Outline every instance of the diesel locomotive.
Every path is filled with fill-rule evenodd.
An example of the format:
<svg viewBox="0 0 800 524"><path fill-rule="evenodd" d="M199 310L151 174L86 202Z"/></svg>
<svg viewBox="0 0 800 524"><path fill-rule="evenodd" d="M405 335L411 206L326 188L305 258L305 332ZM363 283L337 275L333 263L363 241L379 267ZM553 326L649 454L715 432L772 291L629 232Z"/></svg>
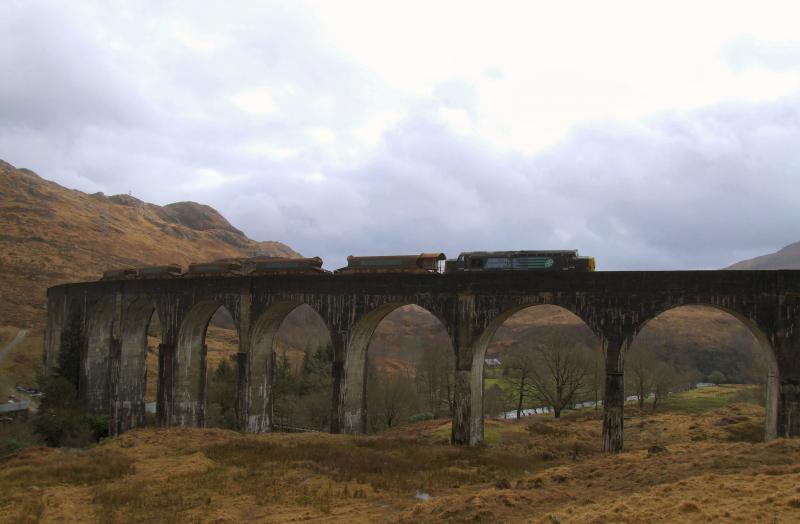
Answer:
<svg viewBox="0 0 800 524"><path fill-rule="evenodd" d="M579 256L577 250L550 250L548 251L510 251L488 252L465 252L460 254L457 259L446 261L446 272L477 271L533 270L542 271L595 271L595 257Z"/></svg>

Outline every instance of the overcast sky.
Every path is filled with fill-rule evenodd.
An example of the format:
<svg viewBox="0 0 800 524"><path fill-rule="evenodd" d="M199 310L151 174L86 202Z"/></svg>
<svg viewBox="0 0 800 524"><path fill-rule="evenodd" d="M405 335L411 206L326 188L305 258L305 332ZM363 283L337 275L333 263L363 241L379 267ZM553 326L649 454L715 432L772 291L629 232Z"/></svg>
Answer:
<svg viewBox="0 0 800 524"><path fill-rule="evenodd" d="M321 255L329 268L340 267L348 254L393 254L440 250L453 257L461 251L574 248L597 257L599 270L717 268L800 240L800 11L795 2L623 2L284 2L49 2L2 0L0 10L0 158L72 188L89 192L126 193L159 205L187 199L210 204L253 239L283 241L307 256Z"/></svg>

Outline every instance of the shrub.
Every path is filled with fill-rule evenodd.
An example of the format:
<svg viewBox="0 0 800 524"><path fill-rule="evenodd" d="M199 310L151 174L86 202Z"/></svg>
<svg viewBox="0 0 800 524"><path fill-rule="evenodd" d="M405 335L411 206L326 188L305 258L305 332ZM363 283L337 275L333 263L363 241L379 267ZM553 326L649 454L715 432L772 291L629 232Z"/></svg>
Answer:
<svg viewBox="0 0 800 524"><path fill-rule="evenodd" d="M418 413L410 416L407 420L410 424L411 423L434 419L434 415L430 412L424 412L422 413Z"/></svg>
<svg viewBox="0 0 800 524"><path fill-rule="evenodd" d="M726 381L726 377L725 376L722 372L718 371L714 371L710 373L708 377L708 381L714 384L720 384L725 382Z"/></svg>
<svg viewBox="0 0 800 524"><path fill-rule="evenodd" d="M94 440L98 441L109 436L109 420L107 416L103 415L86 415L86 419L87 421Z"/></svg>
<svg viewBox="0 0 800 524"><path fill-rule="evenodd" d="M49 377L42 380L42 390L43 394L38 413L33 420L35 431L39 433L47 444L51 446L69 446L78 447L86 445L96 440L93 425L97 426L101 421L90 419L82 402L77 399L77 393L73 384L63 377Z"/></svg>
<svg viewBox="0 0 800 524"><path fill-rule="evenodd" d="M22 449L34 444L39 443L37 437L34 433L31 421L18 420L7 423L0 423L0 460L5 457L13 454Z"/></svg>

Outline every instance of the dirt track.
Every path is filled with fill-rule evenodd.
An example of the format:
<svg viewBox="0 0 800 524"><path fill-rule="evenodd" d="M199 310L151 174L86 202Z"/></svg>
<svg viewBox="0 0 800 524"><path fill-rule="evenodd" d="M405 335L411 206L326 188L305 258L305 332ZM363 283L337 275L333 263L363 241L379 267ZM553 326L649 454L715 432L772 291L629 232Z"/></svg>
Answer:
<svg viewBox="0 0 800 524"><path fill-rule="evenodd" d="M22 328L11 341L4 347L0 350L0 364L9 353L24 340L28 333L28 330Z"/></svg>

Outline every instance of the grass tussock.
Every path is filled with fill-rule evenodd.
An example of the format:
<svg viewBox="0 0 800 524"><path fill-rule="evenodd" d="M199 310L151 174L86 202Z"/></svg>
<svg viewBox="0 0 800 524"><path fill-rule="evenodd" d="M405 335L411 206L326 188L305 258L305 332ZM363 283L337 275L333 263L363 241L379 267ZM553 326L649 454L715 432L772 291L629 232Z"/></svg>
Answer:
<svg viewBox="0 0 800 524"><path fill-rule="evenodd" d="M486 421L489 444L473 449L444 444L450 426L442 421L427 421L395 429L380 437L355 437L318 434L244 435L225 430L149 429L133 431L86 451L29 448L4 463L0 472L0 522L176 522L303 521L363 523L382 522L648 522L790 522L800 520L800 440L757 441L763 430L764 409L731 395L727 403L711 410L705 394L672 399L682 409L626 410L626 451L616 456L600 453L601 413L591 410L566 414L559 420L537 416L517 421Z"/></svg>
<svg viewBox="0 0 800 524"><path fill-rule="evenodd" d="M373 490L398 493L419 490L433 490L465 484L493 481L498 478L538 467L538 458L534 456L524 457L508 452L476 448L445 447L396 438L371 437L350 439L345 443L338 439L321 439L295 444L254 439L243 439L233 443L219 444L206 449L206 455L217 462L242 467L254 473L246 479L248 484L254 486L271 483L291 470L302 468L338 483L368 484ZM253 464L264 467L252 469Z"/></svg>
<svg viewBox="0 0 800 524"><path fill-rule="evenodd" d="M0 470L0 486L9 487L32 485L43 487L58 484L71 484L82 485L110 481L133 473L134 458L112 449L96 448L88 451L68 450L49 450L45 448L29 448L16 457L5 462Z"/></svg>

